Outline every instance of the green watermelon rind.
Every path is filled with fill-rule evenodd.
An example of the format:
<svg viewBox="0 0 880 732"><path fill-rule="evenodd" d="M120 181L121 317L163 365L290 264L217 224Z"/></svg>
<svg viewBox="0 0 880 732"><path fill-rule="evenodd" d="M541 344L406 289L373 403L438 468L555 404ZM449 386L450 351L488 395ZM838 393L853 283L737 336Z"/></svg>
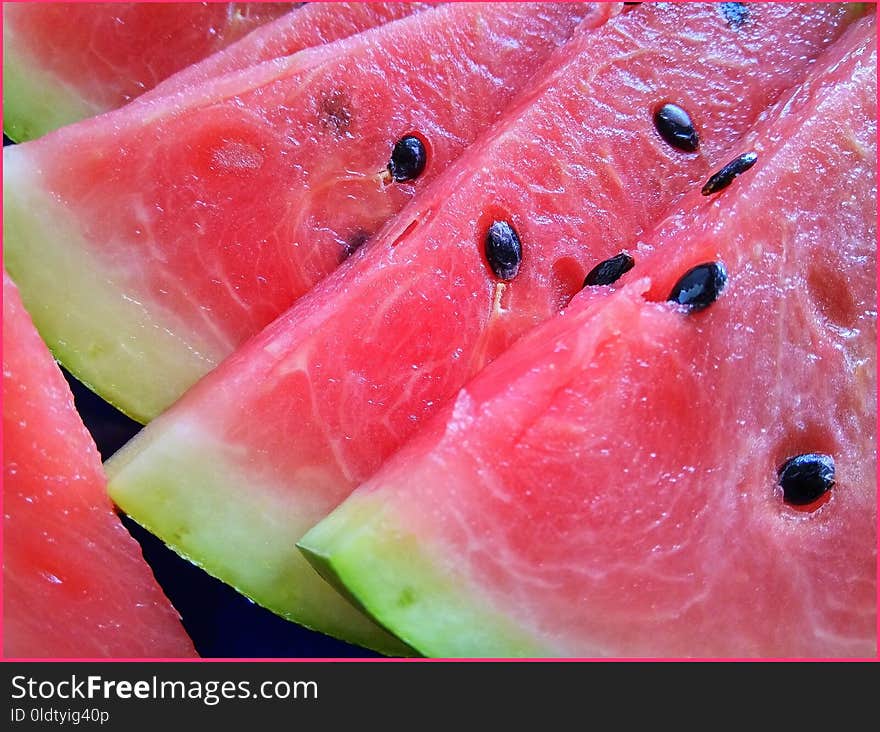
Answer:
<svg viewBox="0 0 880 732"><path fill-rule="evenodd" d="M124 448L105 464L110 496L119 507L180 555L267 609L290 621L390 656L413 656L413 650L387 633L343 598L315 572L297 549L295 543L314 522L303 518L303 507L284 500L284 491L268 481L244 503L239 499L245 480L233 464L218 457L217 445L202 433L198 424L178 422L146 447L135 451ZM242 546L248 546L248 552L240 552Z"/></svg>
<svg viewBox="0 0 880 732"><path fill-rule="evenodd" d="M97 114L103 110L87 102L73 89L48 72L37 67L19 50L14 34L4 33L3 66L3 121L4 133L14 141L19 142L35 139L51 131L63 126Z"/></svg>
<svg viewBox="0 0 880 732"><path fill-rule="evenodd" d="M444 562L437 559L443 552L432 552L429 544L410 530L402 529L406 524L376 492L351 497L301 539L296 545L316 570L343 595L413 648L428 657L469 658L548 658L562 655L545 639L541 639L516 624L489 605L484 595L461 578L443 573Z"/></svg>
<svg viewBox="0 0 880 732"><path fill-rule="evenodd" d="M156 306L148 310L113 284L113 277L96 257L89 255L89 246L72 216L42 188L38 174L17 148L8 148L4 156L3 217L3 263L16 284L40 334L58 360L83 383L136 421L146 423L174 401L181 385L192 385L221 359L199 334L187 330L185 339L174 334L185 332L168 317L160 323ZM137 332L139 337L120 342L119 332ZM145 383L142 376L145 370L160 377ZM51 266L36 266L41 260Z"/></svg>

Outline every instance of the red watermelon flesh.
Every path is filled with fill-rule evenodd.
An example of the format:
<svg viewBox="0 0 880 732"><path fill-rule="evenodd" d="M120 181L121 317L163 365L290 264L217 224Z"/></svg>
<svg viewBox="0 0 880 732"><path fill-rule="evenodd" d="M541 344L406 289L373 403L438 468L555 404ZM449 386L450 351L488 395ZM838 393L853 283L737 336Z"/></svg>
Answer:
<svg viewBox="0 0 880 732"><path fill-rule="evenodd" d="M70 126L43 139L4 150L4 261L43 337L69 370L131 416L146 422L238 345L281 313L396 213L489 125L578 23L599 24L616 6L592 4L456 3L428 10L351 37L219 77L182 93L134 104L105 116ZM395 141L412 132L423 135L429 148L427 167L415 181L389 184L384 176ZM69 282L62 294L51 282Z"/></svg>
<svg viewBox="0 0 880 732"><path fill-rule="evenodd" d="M385 625L423 653L437 655L872 657L876 655L876 26L865 20L825 60L820 70L742 143L738 151L757 151L758 163L710 201L697 194L638 244L635 266L616 293L597 287L578 296L564 314L537 328L470 382L447 409L302 542L315 561ZM836 484L825 499L804 508L785 503L776 472L790 456L823 452L835 460ZM730 278L717 301L694 313L665 301L681 274L704 262L722 261Z"/></svg>
<svg viewBox="0 0 880 732"><path fill-rule="evenodd" d="M107 495L105 479L97 449L77 414L68 385L32 324L9 277L3 273L3 499L4 513L3 604L4 656L9 657L194 657L192 644L141 555L140 547L121 524Z"/></svg>
<svg viewBox="0 0 880 732"><path fill-rule="evenodd" d="M760 27L730 28L715 5L642 6L593 33L580 35L565 50L565 59L521 105L405 211L392 226L275 323L246 344L152 424L108 464L111 495L124 510L178 551L267 607L313 626L346 635L313 599L321 584L293 547L295 541L344 498L473 375L531 326L555 313L581 283L588 268L632 241L681 193L699 184L771 99L809 67L809 58L842 29L842 8L778 5L759 7ZM517 277L505 286L492 276L480 251L492 216L511 217L524 244L523 264ZM681 102L696 119L703 141L698 154L671 149L653 131L652 110L669 99Z"/></svg>
<svg viewBox="0 0 880 732"><path fill-rule="evenodd" d="M304 49L348 37L367 29L411 14L429 8L431 4L414 2L374 3L312 2L258 28L236 43L180 71L141 96L143 100L184 91L209 79L269 60L284 57Z"/></svg>
<svg viewBox="0 0 880 732"><path fill-rule="evenodd" d="M261 24L291 10L290 3L72 3L38 2L3 4L4 75L4 130L15 140L32 139L68 123L121 106L179 70L227 46Z"/></svg>

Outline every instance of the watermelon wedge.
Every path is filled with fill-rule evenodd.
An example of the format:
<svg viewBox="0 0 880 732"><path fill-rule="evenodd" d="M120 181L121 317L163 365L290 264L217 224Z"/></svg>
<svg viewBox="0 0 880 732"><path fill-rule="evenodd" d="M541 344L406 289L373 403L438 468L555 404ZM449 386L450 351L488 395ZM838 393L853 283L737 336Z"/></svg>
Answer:
<svg viewBox="0 0 880 732"><path fill-rule="evenodd" d="M577 23L598 24L617 6L576 3L455 3L422 12L348 38L222 76L182 93L144 101L4 151L4 261L45 341L72 373L120 409L141 422L151 419L250 335L257 332L338 265L456 157L495 118L555 48L570 36ZM389 181L386 173L396 142L419 135L427 147L424 171L412 181Z"/></svg>
<svg viewBox="0 0 880 732"><path fill-rule="evenodd" d="M175 72L221 49L263 23L291 10L290 3L34 3L3 3L3 98L5 134L17 141L33 139L61 126L119 107Z"/></svg>
<svg viewBox="0 0 880 732"><path fill-rule="evenodd" d="M179 552L268 608L318 629L348 637L347 628L328 623L325 609L311 598L324 585L295 549L294 542L344 498L474 374L532 325L553 315L579 288L589 267L630 243L682 193L703 181L766 105L807 72L811 57L840 32L848 14L839 6L761 5L759 27L731 28L715 4L662 6L644 5L570 41L556 66L497 126L416 200L384 233L199 383L108 463L111 495L125 511ZM521 266L513 281L500 282L481 252L494 218L513 222L524 248ZM656 106L672 100L684 105L698 125L701 146L696 154L671 148L656 133L652 119Z"/></svg>
<svg viewBox="0 0 880 732"><path fill-rule="evenodd" d="M105 478L97 450L77 413L67 383L32 324L9 277L4 272L3 287L3 550L3 648L5 657L81 658L86 657L192 657L196 653L178 618L143 559L139 547L120 522L107 495Z"/></svg>
<svg viewBox="0 0 880 732"><path fill-rule="evenodd" d="M621 290L580 294L566 313L536 329L470 382L449 407L301 543L314 562L382 623L427 655L874 657L876 647L876 29L866 20L834 51L810 80L742 143L741 150L757 152L757 164L710 201L698 193L640 243ZM705 262L723 262L727 283L701 311L664 302L684 273ZM804 477L780 479L779 469L792 457L820 453L834 460L834 486L829 492L806 496Z"/></svg>

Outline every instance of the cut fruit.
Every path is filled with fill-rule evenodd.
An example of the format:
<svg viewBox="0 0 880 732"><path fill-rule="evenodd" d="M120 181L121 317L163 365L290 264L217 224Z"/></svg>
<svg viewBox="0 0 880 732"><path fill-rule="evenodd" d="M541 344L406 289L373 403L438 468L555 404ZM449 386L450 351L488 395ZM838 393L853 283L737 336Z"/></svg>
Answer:
<svg viewBox="0 0 880 732"><path fill-rule="evenodd" d="M197 655L178 618L141 556L140 547L122 526L107 495L105 479L97 449L75 410L72 394L62 374L36 332L11 280L3 273L3 504L4 508L3 557L3 649L5 657L31 658L148 657L191 657Z"/></svg>
<svg viewBox="0 0 880 732"><path fill-rule="evenodd" d="M119 107L177 71L228 45L263 23L291 10L290 3L79 3L40 2L3 4L3 107L4 133L16 141L30 140L62 126Z"/></svg>
<svg viewBox="0 0 880 732"><path fill-rule="evenodd" d="M635 267L622 278L619 292L590 287L575 298L569 310L534 330L462 389L453 403L300 543L315 565L383 624L427 656L593 656L874 657L876 647L876 30L867 20L828 54L811 79L764 121L739 149L758 153L757 164L709 202L696 191L682 210L669 218L634 251ZM683 274L708 261L723 263L728 279L699 310L665 302ZM798 454L825 470L821 498L810 502L791 500L792 480L780 468Z"/></svg>
<svg viewBox="0 0 880 732"><path fill-rule="evenodd" d="M247 337L259 331L374 233L485 129L578 23L598 24L615 6L592 4L457 3L428 10L352 37L225 75L180 93L137 102L115 112L68 127L42 139L4 150L4 259L42 336L71 372L133 418L150 420ZM428 148L427 168L416 181L389 184L385 173L395 141L407 134L421 135ZM66 287L45 287L46 273Z"/></svg>
<svg viewBox="0 0 880 732"><path fill-rule="evenodd" d="M266 493L241 502L241 485L230 479L230 472L237 466L203 459L222 450L202 433L199 425L178 424L171 432L163 435L168 440L155 443L145 462L135 458L127 462L128 483L138 494L124 510L139 516L162 514L161 528L149 521L140 522L186 558L250 596L256 586L260 591L258 598L262 604L288 619L389 655L412 655L412 650L397 641L340 598L332 588L315 575L294 545L294 540L309 528L292 508L279 503L277 496L282 494L283 485L272 487L265 483ZM188 495L179 492L174 475L177 470L184 471L193 485L211 486L213 490L208 500L198 490ZM156 475L151 459L162 460L168 475ZM304 595L300 578L305 573L315 580ZM124 460L125 447L112 460ZM247 546L246 558L239 555L240 547ZM314 510L330 510L318 504Z"/></svg>
<svg viewBox="0 0 880 732"><path fill-rule="evenodd" d="M268 608L322 630L325 619L310 610L310 598L321 586L317 576L291 557L294 541L343 499L475 373L535 323L553 315L582 284L586 271L632 241L684 191L699 186L763 109L809 69L811 57L842 30L846 10L837 6L761 5L759 27L729 28L716 5L642 6L593 32L582 32L564 49L557 66L510 113L364 250L204 379L108 463L112 496L125 511L179 551ZM686 153L669 147L654 130L653 109L670 98L685 106L700 130L700 153ZM484 256L486 234L494 220L512 222L521 244L522 262L513 280L499 283ZM499 226L492 256L508 266L515 248L509 227ZM227 532L244 540L219 543L207 538L209 515L223 516ZM255 551L248 535L262 538L258 551L271 574L253 571Z"/></svg>

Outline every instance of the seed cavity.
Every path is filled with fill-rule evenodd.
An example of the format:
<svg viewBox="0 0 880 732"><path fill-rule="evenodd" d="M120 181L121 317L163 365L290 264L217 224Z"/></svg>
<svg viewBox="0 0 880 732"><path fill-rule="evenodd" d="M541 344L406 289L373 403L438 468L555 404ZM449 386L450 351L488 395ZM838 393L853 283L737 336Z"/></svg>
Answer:
<svg viewBox="0 0 880 732"><path fill-rule="evenodd" d="M579 260L571 256L563 256L555 261L550 270L550 293L553 305L556 311L564 310L569 304L572 298L583 288L584 274L584 269Z"/></svg>
<svg viewBox="0 0 880 732"><path fill-rule="evenodd" d="M325 126L330 128L340 135L347 132L351 124L352 118L351 104L346 94L342 90L335 89L321 99L320 108L322 121Z"/></svg>
<svg viewBox="0 0 880 732"><path fill-rule="evenodd" d="M522 247L520 239L517 233L509 222L496 220L490 225L485 238L485 251L487 260L494 274L500 279L506 281L512 280L518 273L522 258Z"/></svg>
<svg viewBox="0 0 880 732"><path fill-rule="evenodd" d="M785 462L778 470L778 482L782 489L785 502L795 506L804 506L812 504L828 492L835 484L835 466L833 458L828 455L816 453L807 453L794 456Z"/></svg>
<svg viewBox="0 0 880 732"><path fill-rule="evenodd" d="M846 264L836 257L811 257L806 268L806 292L812 300L819 314L823 316L836 328L848 331L858 327L858 320L862 310L859 306L859 297L850 283Z"/></svg>
<svg viewBox="0 0 880 732"><path fill-rule="evenodd" d="M583 287L594 286L609 285L615 282L624 274L633 268L634 264L634 259L629 255L625 253L624 252L605 260L597 265L589 272L584 280Z"/></svg>
<svg viewBox="0 0 880 732"><path fill-rule="evenodd" d="M699 137L687 112L682 107L667 102L654 113L654 121L655 127L663 140L673 147L688 152L695 152L699 146Z"/></svg>
<svg viewBox="0 0 880 732"><path fill-rule="evenodd" d="M413 219L405 228L394 240L391 244L391 248L395 247L408 237L411 233L415 230L419 223L419 219Z"/></svg>
<svg viewBox="0 0 880 732"><path fill-rule="evenodd" d="M734 179L742 173L750 169L757 161L757 153L753 152L748 152L739 156L724 166L707 180L701 191L703 196L709 196L722 190L731 184Z"/></svg>
<svg viewBox="0 0 880 732"><path fill-rule="evenodd" d="M357 229L354 233L349 236L343 246L343 258L346 258L350 256L356 251L370 238L370 234L366 231L362 229Z"/></svg>
<svg viewBox="0 0 880 732"><path fill-rule="evenodd" d="M414 135L407 135L398 140L394 146L388 166L388 170L393 180L397 182L403 182L415 179L423 173L427 162L427 153L424 142L418 137Z"/></svg>
<svg viewBox="0 0 880 732"><path fill-rule="evenodd" d="M730 27L736 30L743 26L749 16L749 9L745 3L733 2L722 2L720 5L720 10L728 25Z"/></svg>
<svg viewBox="0 0 880 732"><path fill-rule="evenodd" d="M686 306L692 311L699 311L709 306L717 299L727 282L727 274L722 262L711 262L698 265L687 271L677 282L667 300Z"/></svg>

